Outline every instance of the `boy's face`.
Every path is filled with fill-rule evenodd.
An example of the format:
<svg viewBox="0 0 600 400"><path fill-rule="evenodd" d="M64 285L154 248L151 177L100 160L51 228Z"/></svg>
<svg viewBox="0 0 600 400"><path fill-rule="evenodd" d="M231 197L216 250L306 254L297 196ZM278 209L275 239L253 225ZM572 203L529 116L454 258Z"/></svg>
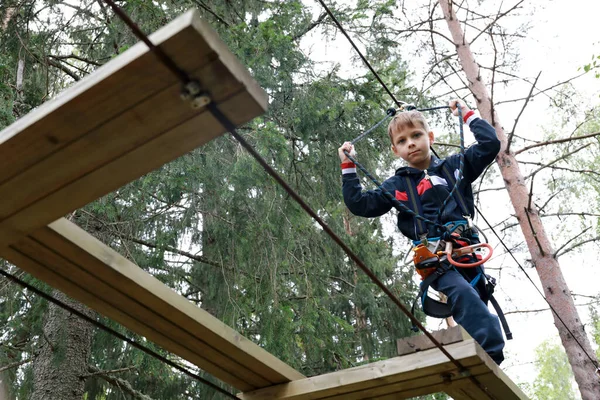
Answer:
<svg viewBox="0 0 600 400"><path fill-rule="evenodd" d="M407 161L409 166L417 169L424 170L428 168L430 163L430 147L434 140L433 132L427 132L419 125L410 126L394 127L391 134L392 140L392 150L395 155Z"/></svg>

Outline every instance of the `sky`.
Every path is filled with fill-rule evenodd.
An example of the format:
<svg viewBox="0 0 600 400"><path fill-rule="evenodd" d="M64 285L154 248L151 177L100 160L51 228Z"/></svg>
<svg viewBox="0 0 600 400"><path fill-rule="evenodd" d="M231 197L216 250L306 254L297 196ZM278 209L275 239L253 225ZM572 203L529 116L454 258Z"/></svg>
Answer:
<svg viewBox="0 0 600 400"><path fill-rule="evenodd" d="M578 69L590 62L592 56L600 54L600 37L597 33L597 19L600 14L600 2L592 2L585 0L537 0L524 3L531 14L513 22L531 21L531 28L526 37L518 42L520 57L517 74L534 78L541 71L538 86L543 88L578 74ZM508 320L515 338L506 345L506 360L501 367L515 383L531 383L537 375L534 365L535 348L545 340L552 340L559 344L558 335L552 316L549 311L509 315ZM542 309L547 307L544 301L524 275L507 255L500 255L488 263L488 272L500 279L496 296L505 311ZM597 281L583 278L596 275L595 257L580 253L572 253L559 260L568 285L573 293L594 296L600 295ZM349 74L356 73L356 66L351 63L349 57L356 54L342 35L331 41L318 40L316 31L314 36L305 40L302 44L304 51L314 59L323 63L324 68L331 63L339 63L342 70ZM541 96L528 106L519 121L519 134L532 139L542 139L544 128L554 122L546 100ZM506 191L486 193L482 195L482 212L490 221L499 222L513 212ZM580 104L582 108L599 105L600 81L590 74L573 82L580 95ZM498 107L498 112L505 128L511 127L520 110L521 104L509 104ZM529 91L528 84L514 85L497 88L497 98L525 97ZM427 327L431 330L436 330L444 327L440 320L428 318ZM419 65L425 68L424 60L410 58L410 66L416 69L415 75L419 76ZM582 321L589 322L587 307L578 307ZM528 273L539 288L539 280L535 271L529 267ZM525 251L516 255L524 266L528 255ZM564 243L564 238L558 238L553 244L555 249ZM545 225L551 229L558 226L544 219ZM585 303L589 300L579 296L574 303ZM515 4L517 0L504 3L504 9ZM579 204L579 210L585 211L585 204ZM500 4L489 0L485 0L486 4ZM490 242L498 246L497 241L490 237ZM503 186L500 179L494 187ZM484 222L479 219L478 224L483 227ZM561 137L567 136L572 132L565 132ZM577 230L579 226L573 226L569 229ZM315 7L315 14L321 11ZM480 62L483 56L476 56Z"/></svg>

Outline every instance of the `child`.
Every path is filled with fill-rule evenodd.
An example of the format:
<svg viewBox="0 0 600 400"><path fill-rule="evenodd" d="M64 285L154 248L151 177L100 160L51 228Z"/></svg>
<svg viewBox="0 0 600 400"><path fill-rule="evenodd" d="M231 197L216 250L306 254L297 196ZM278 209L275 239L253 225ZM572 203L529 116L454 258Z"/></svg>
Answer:
<svg viewBox="0 0 600 400"><path fill-rule="evenodd" d="M459 169L459 154L441 160L430 153L430 147L434 142L434 136L422 114L417 111L397 113L387 128L393 153L407 162L408 166L399 168L392 177L383 182L382 186L404 204L429 220L437 221L439 211L453 186L444 170L449 171L457 178ZM446 272L440 275L430 286L445 294L453 317L482 347L498 365L502 362L504 342L498 318L492 314L476 290L468 281L472 268L445 268ZM457 106L460 106L464 120L478 141L466 150L464 155L463 178L458 188L466 205L457 204L456 196L451 196L443 209L440 222L444 224L465 219L464 208L468 209L471 216L474 212L474 203L471 184L494 159L500 149L500 143L492 126L484 120L478 117L459 100L454 100L448 103L454 115L458 115ZM347 141L338 149L343 175L343 195L345 203L353 214L365 217L378 217L392 209L392 203L379 189L363 191L354 164L344 155L344 149L352 155L353 145ZM427 232L423 232L423 224L407 212L399 212L397 226L403 234L414 241L440 236L441 232L430 225ZM410 193L417 193L419 204L410 198ZM478 244L476 235L468 238ZM476 286L481 292L481 285Z"/></svg>

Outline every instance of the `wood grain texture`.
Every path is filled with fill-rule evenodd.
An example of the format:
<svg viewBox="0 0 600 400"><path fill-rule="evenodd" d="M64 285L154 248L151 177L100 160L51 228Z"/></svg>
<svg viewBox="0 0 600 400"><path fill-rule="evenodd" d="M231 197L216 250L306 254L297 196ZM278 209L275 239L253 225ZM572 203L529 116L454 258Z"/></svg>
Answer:
<svg viewBox="0 0 600 400"><path fill-rule="evenodd" d="M304 376L181 296L153 277L66 219L61 219L17 242L4 251L5 257L23 269L135 332L146 337L162 347L192 362L221 380L243 391L259 388L303 378Z"/></svg>
<svg viewBox="0 0 600 400"><path fill-rule="evenodd" d="M430 339L423 334L400 339L397 340L397 347L398 355L404 355L436 347ZM463 340L467 340L471 338L465 330L457 324L456 326L449 328L431 332L432 335L440 344L445 345L458 342Z"/></svg>
<svg viewBox="0 0 600 400"><path fill-rule="evenodd" d="M450 392L463 396L478 396L477 399L490 398L481 396L481 390L465 375L459 373L456 366L436 348L424 351L323 375L308 378L268 388L245 393L240 396L243 400L275 399L288 400L310 400L325 399L329 400L390 399L402 399L439 392ZM506 377L489 357L472 338L445 347L453 357L469 370L470 374L477 379L482 378L489 391L495 398L505 400L522 400L527 398L514 384L508 388Z"/></svg>
<svg viewBox="0 0 600 400"><path fill-rule="evenodd" d="M143 44L138 44L57 97L26 116L0 133L0 246L8 244L72 211L190 151L226 131L205 109L194 109L180 98L181 84ZM207 24L194 12L189 12L159 31L150 38L193 78L198 80L222 112L237 126L263 113L268 105L266 95Z"/></svg>

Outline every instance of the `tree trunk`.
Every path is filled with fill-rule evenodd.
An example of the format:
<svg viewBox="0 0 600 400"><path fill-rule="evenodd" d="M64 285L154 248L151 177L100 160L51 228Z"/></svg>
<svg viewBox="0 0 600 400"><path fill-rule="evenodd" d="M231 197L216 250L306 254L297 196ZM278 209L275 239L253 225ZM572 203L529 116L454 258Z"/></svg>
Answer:
<svg viewBox="0 0 600 400"><path fill-rule="evenodd" d="M2 22L2 31L6 30L10 21L16 10L16 7L8 7L6 10L6 12L4 18Z"/></svg>
<svg viewBox="0 0 600 400"><path fill-rule="evenodd" d="M38 400L81 400L84 393L85 380L81 376L87 373L87 365L91 347L92 327L89 323L51 303L45 315L44 336L40 339L42 344L39 351L34 360L33 370L34 374L34 386L31 398ZM89 309L81 304L74 301L59 291L54 291L54 296L78 310L90 314Z"/></svg>
<svg viewBox="0 0 600 400"><path fill-rule="evenodd" d="M439 0L442 9L458 53L460 63L469 83L469 88L478 103L477 105L482 117L492 123L502 143L502 147L497 159L506 187L531 255L531 260L539 275L547 300L579 342L587 354L583 351L556 314L553 314L556 326L567 354L583 399L588 400L597 399L600 392L600 382L595 373L596 368L588 356L592 358L597 365L598 361L588 339L563 276L553 248L534 204L529 204L529 193L513 152L507 149L508 142L507 137L495 111L488 91L482 82L478 66L466 40L460 24L449 0Z"/></svg>

